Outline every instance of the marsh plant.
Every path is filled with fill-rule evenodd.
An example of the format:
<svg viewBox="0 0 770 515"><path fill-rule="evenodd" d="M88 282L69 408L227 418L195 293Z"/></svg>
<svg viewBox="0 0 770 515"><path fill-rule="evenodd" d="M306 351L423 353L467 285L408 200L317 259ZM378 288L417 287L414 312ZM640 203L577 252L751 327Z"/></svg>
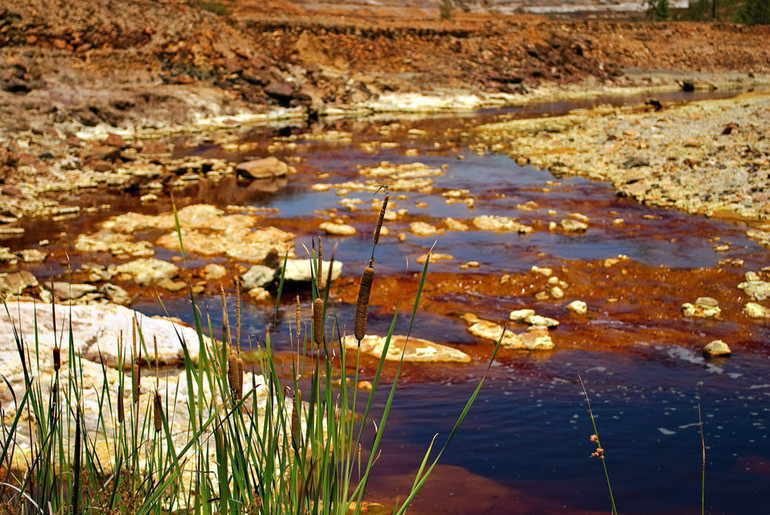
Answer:
<svg viewBox="0 0 770 515"><path fill-rule="evenodd" d="M368 393L348 386L359 383L360 352L345 352L340 326L329 309L332 266L323 271L321 240L312 251L312 316L303 318L304 305L296 298L297 319L286 335L266 333L248 341L257 357L246 365L241 351L240 292L236 283L236 325L231 328L223 301L223 334L220 341L204 335L204 327L213 335L210 317L200 311L190 288L198 353L191 352L191 344L178 333L185 364L179 375L160 369L156 341L147 341L139 323L117 343L120 363L113 368L80 359L70 327L53 327L59 337L48 357L36 328L13 327L23 371L23 389L5 381L14 401L1 406L4 424L0 444L0 513L129 513L133 514L190 513L330 514L359 513L365 505L367 486L381 448L404 356L389 386L381 377L388 348L396 326L398 305ZM391 509L403 514L430 474L471 407L483 383L482 378L440 450L426 441L427 449L412 486ZM375 232L371 258L362 275L355 320L355 337L360 341L366 333L367 308L374 278L374 252L387 205L387 192ZM290 373L275 366L274 340L289 338L293 356ZM429 260L425 262L406 335L411 334ZM376 392L384 390L388 397L381 411L372 409ZM276 318L283 288L282 278L277 289ZM177 218L177 230L184 259L181 229ZM8 317L14 305L4 305Z"/></svg>

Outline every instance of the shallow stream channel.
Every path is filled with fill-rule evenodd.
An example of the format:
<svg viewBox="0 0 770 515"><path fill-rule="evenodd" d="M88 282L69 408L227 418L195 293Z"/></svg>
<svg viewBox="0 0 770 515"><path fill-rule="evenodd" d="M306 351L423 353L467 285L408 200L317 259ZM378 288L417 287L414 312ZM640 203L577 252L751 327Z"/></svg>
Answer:
<svg viewBox="0 0 770 515"><path fill-rule="evenodd" d="M337 245L335 259L344 263L341 276L331 287L330 310L343 332L351 333L359 278L368 261L382 191L374 195L366 181L391 183L390 213L374 259L376 272L369 311L369 333L385 335L398 305L397 335L406 333L422 266L417 259L434 249L411 335L458 349L470 357L465 363L404 363L380 458L368 490L369 500L391 506L406 494L432 437L440 447L487 367L495 342L470 333L473 316L525 334L530 323L509 319L512 311L527 309L559 323L546 331L554 346L546 350L501 349L472 410L410 511L417 514L609 513L610 501L602 464L590 439L594 431L580 377L592 406L617 507L620 513L659 514L700 512L703 459L700 418L705 446L705 509L706 513L770 514L767 491L770 478L770 318L753 318L744 311L747 302L768 303L738 287L769 264L770 251L745 235L751 224L648 207L617 195L611 185L520 166L506 155L476 151L473 128L485 123L519 117L539 117L604 103L641 103L644 97L602 99L460 115L368 121L339 120L308 126L265 128L174 137L175 158L192 155L238 161L272 155L294 167L287 180L259 187L244 183L199 181L172 192L178 207L199 203L258 207L261 223L293 233L295 255L304 258L313 238L322 233L325 259ZM169 211L171 199L165 191L155 203L141 205L129 194L83 197L82 203L110 202L113 210L27 233L29 241L46 237L70 253L71 265L113 259L79 253L70 247L76 234L90 231L104 218L134 209L150 215ZM257 343L274 320L275 290L267 300L255 301L244 295L243 333ZM285 291L271 341L285 357L292 353L286 335L295 322L294 296L298 293L309 314L309 291ZM185 294L160 291L169 313L191 323L193 314ZM212 283L200 295L200 304L209 308L214 328L222 327L218 286ZM132 307L151 316L164 313L153 291L135 292ZM733 350L730 357L705 358L701 349L713 340L723 340ZM191 254L188 265L194 269L216 261L231 271L238 261ZM318 230L322 222L356 229L344 237ZM367 356L361 361L361 379L372 379L377 360ZM696 98L679 93L656 96L664 102L683 102ZM180 253L156 246L155 257L169 260ZM389 363L384 374L391 381L397 366ZM137 236L153 241L159 235L150 231ZM66 265L46 263L45 273ZM381 411L388 388L376 399Z"/></svg>

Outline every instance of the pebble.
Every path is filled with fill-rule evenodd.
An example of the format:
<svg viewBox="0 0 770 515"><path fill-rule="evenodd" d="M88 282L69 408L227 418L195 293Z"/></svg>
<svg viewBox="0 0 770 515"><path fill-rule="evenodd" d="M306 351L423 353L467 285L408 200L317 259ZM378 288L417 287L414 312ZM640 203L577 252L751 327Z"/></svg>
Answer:
<svg viewBox="0 0 770 515"><path fill-rule="evenodd" d="M770 309L760 304L752 302L748 302L744 307L743 311L751 318L770 318Z"/></svg>
<svg viewBox="0 0 770 515"><path fill-rule="evenodd" d="M574 313L578 314L583 315L587 313L587 306L586 302L580 300L576 300L569 303L566 307L566 309Z"/></svg>
<svg viewBox="0 0 770 515"><path fill-rule="evenodd" d="M732 352L730 348L724 341L720 340L715 340L705 345L702 352L703 352L704 357L710 358L731 356Z"/></svg>
<svg viewBox="0 0 770 515"><path fill-rule="evenodd" d="M340 236L352 236L357 234L357 229L350 225L342 223L324 222L319 225L319 230L324 231L326 234Z"/></svg>

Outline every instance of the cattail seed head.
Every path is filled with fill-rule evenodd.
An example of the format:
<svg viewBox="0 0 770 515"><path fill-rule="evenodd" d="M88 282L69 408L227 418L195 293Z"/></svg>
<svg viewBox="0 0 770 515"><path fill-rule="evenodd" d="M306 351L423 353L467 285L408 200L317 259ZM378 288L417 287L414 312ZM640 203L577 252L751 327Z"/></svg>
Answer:
<svg viewBox="0 0 770 515"><path fill-rule="evenodd" d="M301 436L300 429L300 422L302 406L302 393L298 387L295 393L292 404L291 433L296 444L299 445Z"/></svg>
<svg viewBox="0 0 770 515"><path fill-rule="evenodd" d="M61 352L60 347L56 346L53 349L53 363L54 369L57 373L60 370L61 366Z"/></svg>
<svg viewBox="0 0 770 515"><path fill-rule="evenodd" d="M134 363L132 366L132 378L133 384L132 397L134 404L138 404L140 396L141 388L141 370L138 364Z"/></svg>
<svg viewBox="0 0 770 515"><path fill-rule="evenodd" d="M117 416L119 424L122 424L124 420L124 404L123 393L122 388L119 388L117 399L117 409L118 413Z"/></svg>
<svg viewBox="0 0 770 515"><path fill-rule="evenodd" d="M227 363L228 367L227 374L228 372L228 382L231 389L234 395L234 400L237 400L238 384L238 358L235 353L231 353L228 357Z"/></svg>
<svg viewBox="0 0 770 515"><path fill-rule="evenodd" d="M355 337L360 342L364 337L366 333L368 307L373 279L374 274L374 270L372 266L367 266L362 275L359 288L355 317Z"/></svg>
<svg viewBox="0 0 770 515"><path fill-rule="evenodd" d="M323 345L324 335L324 318L323 314L324 308L324 303L321 298L317 298L313 303L313 317L314 323L313 332L315 344L319 346Z"/></svg>
<svg viewBox="0 0 770 515"><path fill-rule="evenodd" d="M160 432L163 426L162 411L163 410L161 396L157 391L154 400L154 427L156 432Z"/></svg>

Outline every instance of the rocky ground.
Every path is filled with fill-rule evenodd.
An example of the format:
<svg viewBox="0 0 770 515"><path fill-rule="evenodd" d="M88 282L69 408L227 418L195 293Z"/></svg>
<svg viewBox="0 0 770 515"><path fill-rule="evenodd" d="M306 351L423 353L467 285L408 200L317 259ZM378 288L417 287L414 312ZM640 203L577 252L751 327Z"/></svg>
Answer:
<svg viewBox="0 0 770 515"><path fill-rule="evenodd" d="M698 102L663 110L653 99L647 110L605 107L559 117L514 121L488 125L479 128L484 148L507 152L520 162L548 169L556 175L571 174L612 182L619 193L651 205L676 208L692 213L760 220L770 219L770 139L770 94L753 93L726 100Z"/></svg>

